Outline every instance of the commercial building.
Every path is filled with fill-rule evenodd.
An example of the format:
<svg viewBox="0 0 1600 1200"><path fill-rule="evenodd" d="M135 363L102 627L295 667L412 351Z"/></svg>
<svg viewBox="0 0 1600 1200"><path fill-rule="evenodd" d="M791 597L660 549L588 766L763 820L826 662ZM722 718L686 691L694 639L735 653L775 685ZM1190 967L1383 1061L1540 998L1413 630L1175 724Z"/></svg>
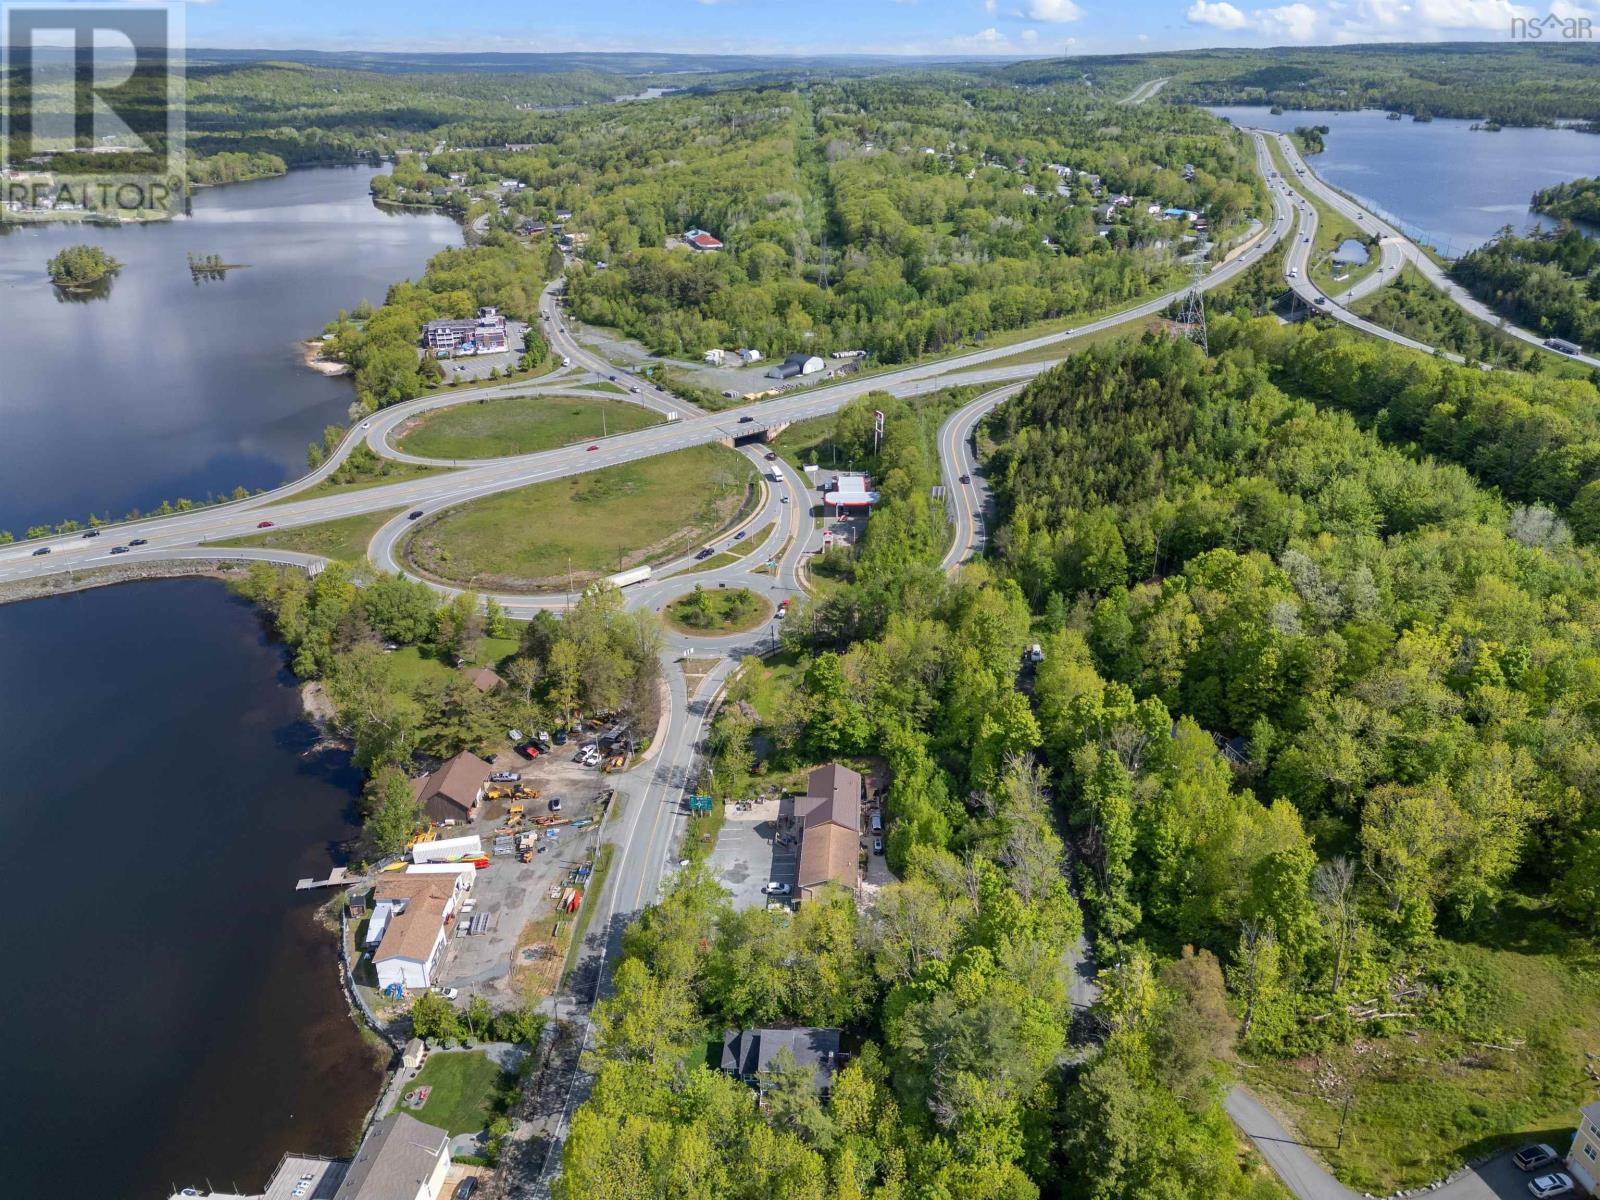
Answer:
<svg viewBox="0 0 1600 1200"><path fill-rule="evenodd" d="M796 881L801 899L812 899L830 884L856 890L860 876L861 807L864 794L862 776L853 770L835 763L811 771L805 796L795 801L794 815L801 832Z"/></svg>
<svg viewBox="0 0 1600 1200"><path fill-rule="evenodd" d="M870 477L864 474L852 473L842 473L835 476L823 496L825 507L837 510L848 509L868 509L878 501L880 494L870 489Z"/></svg>
<svg viewBox="0 0 1600 1200"><path fill-rule="evenodd" d="M825 369L825 363L819 356L796 352L787 356L783 363L775 365L766 372L768 378L785 379L818 373Z"/></svg>
<svg viewBox="0 0 1600 1200"><path fill-rule="evenodd" d="M722 1071L760 1088L762 1075L770 1070L780 1053L787 1049L797 1065L814 1069L818 1092L827 1093L840 1065L840 1030L824 1028L797 1028L791 1029L759 1028L731 1032L725 1036L721 1064Z"/></svg>
<svg viewBox="0 0 1600 1200"><path fill-rule="evenodd" d="M462 752L446 762L437 770L412 781L414 798L429 818L436 821L471 821L477 817L491 769L488 763L469 752Z"/></svg>
<svg viewBox="0 0 1600 1200"><path fill-rule="evenodd" d="M447 874L409 874L387 873L374 885L372 913L364 943L370 947L380 989L422 990L431 986L446 947L445 927L455 914L459 890L458 876Z"/></svg>
<svg viewBox="0 0 1600 1200"><path fill-rule="evenodd" d="M434 320L426 322L423 327L423 342L429 352L440 358L467 356L507 351L509 344L505 317L492 307L480 308L475 318Z"/></svg>
<svg viewBox="0 0 1600 1200"><path fill-rule="evenodd" d="M708 232L697 229L689 229L683 236L684 243L692 250L699 252L713 252L723 250L723 242Z"/></svg>

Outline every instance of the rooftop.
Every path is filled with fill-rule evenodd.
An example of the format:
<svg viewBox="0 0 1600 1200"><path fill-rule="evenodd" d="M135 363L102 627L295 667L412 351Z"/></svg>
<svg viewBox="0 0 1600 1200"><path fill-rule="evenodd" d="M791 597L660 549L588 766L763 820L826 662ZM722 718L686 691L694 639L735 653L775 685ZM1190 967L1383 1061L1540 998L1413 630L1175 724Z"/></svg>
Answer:
<svg viewBox="0 0 1600 1200"><path fill-rule="evenodd" d="M336 1194L336 1200L398 1200L415 1196L436 1169L441 1154L448 1157L448 1136L444 1130L425 1124L403 1113L394 1113L379 1123L362 1143Z"/></svg>

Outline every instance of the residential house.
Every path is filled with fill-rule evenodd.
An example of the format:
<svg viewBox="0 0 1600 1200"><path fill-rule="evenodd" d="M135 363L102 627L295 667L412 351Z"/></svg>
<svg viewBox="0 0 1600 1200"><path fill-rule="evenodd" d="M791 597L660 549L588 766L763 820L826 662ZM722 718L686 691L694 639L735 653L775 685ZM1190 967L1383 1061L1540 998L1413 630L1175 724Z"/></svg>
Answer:
<svg viewBox="0 0 1600 1200"><path fill-rule="evenodd" d="M861 819L863 784L861 774L835 763L814 770L809 774L806 795L795 802L794 814L801 831L796 884L802 900L814 898L828 885L838 885L854 890L859 882Z"/></svg>
<svg viewBox="0 0 1600 1200"><path fill-rule="evenodd" d="M494 691L502 686L504 682L496 672L486 667L475 667L464 670L464 675L474 686L479 692L488 693Z"/></svg>
<svg viewBox="0 0 1600 1200"><path fill-rule="evenodd" d="M466 173L462 172L449 172L447 177L452 183L465 184L468 177Z"/></svg>
<svg viewBox="0 0 1600 1200"><path fill-rule="evenodd" d="M825 369L825 363L820 357L799 352L788 355L783 363L775 365L766 372L767 377L777 379L786 379L818 373Z"/></svg>
<svg viewBox="0 0 1600 1200"><path fill-rule="evenodd" d="M431 987L446 947L445 928L456 912L459 878L456 874L409 874L385 873L373 887L373 909L364 943L371 948L379 989L395 987L415 991Z"/></svg>
<svg viewBox="0 0 1600 1200"><path fill-rule="evenodd" d="M541 236L547 231L547 223L529 218L524 218L519 224L517 232L523 236Z"/></svg>
<svg viewBox="0 0 1600 1200"><path fill-rule="evenodd" d="M700 252L713 252L723 250L723 242L708 232L697 229L690 229L683 235L683 241L692 250Z"/></svg>
<svg viewBox="0 0 1600 1200"><path fill-rule="evenodd" d="M798 1028L792 1029L758 1028L730 1032L725 1036L721 1064L722 1071L760 1088L762 1075L769 1070L780 1053L785 1050L789 1051L797 1065L814 1069L818 1091L825 1094L830 1090L832 1079L840 1067L840 1030L824 1028Z"/></svg>
<svg viewBox="0 0 1600 1200"><path fill-rule="evenodd" d="M380 1121L363 1141L347 1170L335 1196L335 1200L439 1200L451 1162L448 1132L424 1123L403 1112L396 1112Z"/></svg>
<svg viewBox="0 0 1600 1200"><path fill-rule="evenodd" d="M559 222L564 222L570 220L573 214L571 210L564 207L560 207L555 210L554 219Z"/></svg>
<svg viewBox="0 0 1600 1200"><path fill-rule="evenodd" d="M509 152L528 152L534 150L534 144L530 143L504 143L504 149Z"/></svg>
<svg viewBox="0 0 1600 1200"><path fill-rule="evenodd" d="M471 821L477 816L491 768L489 764L470 752L462 752L446 762L437 770L413 780L414 797L427 816L436 821Z"/></svg>
<svg viewBox="0 0 1600 1200"><path fill-rule="evenodd" d="M1580 1111L1580 1117L1566 1161L1567 1170L1580 1189L1592 1195L1600 1194L1600 1100L1583 1106Z"/></svg>

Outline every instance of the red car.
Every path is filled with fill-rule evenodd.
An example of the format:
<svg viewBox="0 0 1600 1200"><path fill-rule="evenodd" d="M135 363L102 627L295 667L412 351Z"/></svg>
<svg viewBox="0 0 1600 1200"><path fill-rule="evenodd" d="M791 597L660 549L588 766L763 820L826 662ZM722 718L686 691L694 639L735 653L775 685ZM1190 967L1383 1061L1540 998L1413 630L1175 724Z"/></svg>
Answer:
<svg viewBox="0 0 1600 1200"><path fill-rule="evenodd" d="M536 745L530 742L517 747L517 752L530 761L539 757L540 753Z"/></svg>
<svg viewBox="0 0 1600 1200"><path fill-rule="evenodd" d="M591 445L587 447L587 451L596 451L599 449L598 445Z"/></svg>
<svg viewBox="0 0 1600 1200"><path fill-rule="evenodd" d="M274 526L272 521L265 520L258 523L257 528L262 529L268 528Z"/></svg>

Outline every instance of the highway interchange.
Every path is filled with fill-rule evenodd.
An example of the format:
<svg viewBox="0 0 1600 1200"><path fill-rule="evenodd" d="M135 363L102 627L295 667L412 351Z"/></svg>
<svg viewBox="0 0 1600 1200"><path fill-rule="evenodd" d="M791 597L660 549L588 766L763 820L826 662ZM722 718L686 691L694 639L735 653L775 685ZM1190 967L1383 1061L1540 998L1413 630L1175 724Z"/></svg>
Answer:
<svg viewBox="0 0 1600 1200"><path fill-rule="evenodd" d="M938 432L938 448L954 533L943 566L952 571L986 549L986 494L971 445L972 431L987 413L1057 361L1001 362L1048 348L1067 356L1079 338L1160 314L1190 289L1173 291L1075 329L793 392L719 413L707 413L646 385L622 397L674 417L652 427L553 450L466 463L433 462L394 449L394 433L414 417L437 408L507 395L594 396L593 383L614 376L624 388L642 383L583 346L569 331L553 285L542 301L543 327L551 346L570 363L538 381L463 387L392 406L361 422L317 470L272 492L216 506L104 528L99 538L65 535L0 548L0 583L13 583L105 567L184 560L262 560L316 569L323 561L314 556L258 547L219 547L215 543L254 534L264 520L283 530L366 513L396 513L373 536L368 556L382 570L406 571L399 549L415 509L429 513L501 492L715 441L731 441L756 429L833 413L861 394L880 390L903 396L964 384L984 388L979 396L948 417ZM604 833L617 846L601 921L596 921L582 951L587 961L574 976L594 991L565 998L584 1014L601 987L623 925L655 898L675 865L681 805L714 700L743 657L770 648L778 626L774 621L749 634L718 638L670 635L662 658L667 720L648 760L623 781ZM1368 334L1432 354L1435 348L1371 324L1345 305L1394 278L1402 261L1410 261L1469 311L1471 306L1423 252L1395 229L1317 179L1285 137L1251 129L1257 163L1273 204L1271 224L1192 285L1203 292L1224 285L1284 244L1285 283L1311 308ZM751 588L774 603L804 594L805 561L822 546L811 482L780 458L768 461L760 445L741 448L765 472L757 502L738 528L718 535L711 544L720 552L759 536L761 545L732 562L699 572L688 558L658 566L651 579L626 590L628 605L657 609L695 584ZM1306 278L1318 214L1300 188L1381 238L1381 268L1341 295L1325 296ZM323 495L309 494L362 442L382 456L444 468L403 482ZM543 1146L539 1169L524 1181L523 1194L546 1195L567 1117L582 1088L575 1065L561 1113ZM569 604L570 595L497 595L515 617ZM1278 178L1264 139L1275 135L1295 178ZM687 657L715 660L691 687L678 661ZM1141 103L1160 89L1159 79L1129 99ZM145 543L113 557L110 548L135 538Z"/></svg>

